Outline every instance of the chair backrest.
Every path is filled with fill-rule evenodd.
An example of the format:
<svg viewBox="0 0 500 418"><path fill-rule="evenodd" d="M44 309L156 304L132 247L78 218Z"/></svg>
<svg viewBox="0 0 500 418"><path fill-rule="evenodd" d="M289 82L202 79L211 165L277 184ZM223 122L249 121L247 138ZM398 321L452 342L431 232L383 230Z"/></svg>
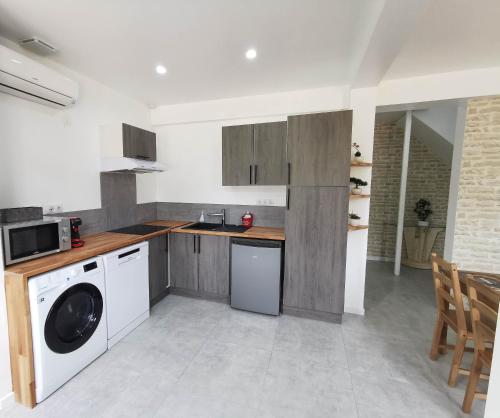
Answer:
<svg viewBox="0 0 500 418"><path fill-rule="evenodd" d="M498 312L500 300L500 294L494 291L483 282L482 279L488 279L487 275L471 274L466 277L469 298L471 309L471 313L473 332L476 346L480 351L485 349L485 342L489 343L493 343L495 339L496 324L498 317Z"/></svg>
<svg viewBox="0 0 500 418"><path fill-rule="evenodd" d="M456 264L448 262L434 253L432 253L432 269L436 296L437 310L446 315L450 310L450 304L455 308L457 321L456 325L459 331L467 333L467 325L464 308L463 297L460 285L458 270Z"/></svg>

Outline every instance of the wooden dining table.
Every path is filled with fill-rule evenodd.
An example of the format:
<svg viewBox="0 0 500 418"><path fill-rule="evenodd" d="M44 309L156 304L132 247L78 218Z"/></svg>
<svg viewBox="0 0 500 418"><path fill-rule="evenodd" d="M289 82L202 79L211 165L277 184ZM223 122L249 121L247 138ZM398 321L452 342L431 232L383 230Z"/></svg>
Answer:
<svg viewBox="0 0 500 418"><path fill-rule="evenodd" d="M467 284L466 279L468 275L472 275L476 277L485 279L481 282L485 285L500 297L500 274L489 273L472 271L463 270L459 270L459 277L461 289L463 294L467 296Z"/></svg>

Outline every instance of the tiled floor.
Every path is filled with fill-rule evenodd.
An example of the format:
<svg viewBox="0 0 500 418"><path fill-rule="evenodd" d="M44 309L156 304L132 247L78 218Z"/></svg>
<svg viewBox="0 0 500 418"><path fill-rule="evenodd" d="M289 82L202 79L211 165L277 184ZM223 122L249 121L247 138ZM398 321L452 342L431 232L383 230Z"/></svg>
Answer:
<svg viewBox="0 0 500 418"><path fill-rule="evenodd" d="M399 279L391 275L391 264L370 262L368 268L365 318L346 314L343 326L285 316L275 318L233 310L222 304L173 296L168 297L153 309L151 318L44 402L32 411L16 406L0 412L0 417L65 417L159 417L172 418L191 417L235 418L308 417L376 418L407 417L461 417L460 407L466 382L464 377L460 378L457 388L448 388L446 383L451 354L432 363L427 357L434 320L434 295L429 272L405 269ZM472 417L483 417L484 402L476 401Z"/></svg>

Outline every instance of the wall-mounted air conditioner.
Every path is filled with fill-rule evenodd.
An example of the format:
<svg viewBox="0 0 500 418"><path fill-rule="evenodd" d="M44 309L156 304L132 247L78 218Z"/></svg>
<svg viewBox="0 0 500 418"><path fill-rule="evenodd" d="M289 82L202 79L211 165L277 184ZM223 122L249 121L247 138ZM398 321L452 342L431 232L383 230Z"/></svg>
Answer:
<svg viewBox="0 0 500 418"><path fill-rule="evenodd" d="M1 45L0 46L0 91L33 101L59 108L65 107L75 103L78 97L78 84L74 81L51 69L27 57Z"/></svg>

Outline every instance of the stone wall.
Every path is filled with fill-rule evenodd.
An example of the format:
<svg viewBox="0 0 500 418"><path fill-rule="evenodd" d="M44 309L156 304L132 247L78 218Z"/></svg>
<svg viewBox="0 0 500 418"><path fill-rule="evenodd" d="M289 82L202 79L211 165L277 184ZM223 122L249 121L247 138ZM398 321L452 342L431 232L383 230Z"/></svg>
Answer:
<svg viewBox="0 0 500 418"><path fill-rule="evenodd" d="M377 123L375 128L369 228L368 243L368 256L393 258L395 252L396 230L399 200L399 194L404 130L395 123ZM430 216L431 226L445 227L447 211L451 166L436 157L431 152L418 138L411 137L405 209L405 225L415 225L417 221L416 215L413 211L416 201L421 198L428 198L431 202L434 213ZM437 253L442 254L444 249L444 231L439 233L434 248Z"/></svg>
<svg viewBox="0 0 500 418"><path fill-rule="evenodd" d="M468 104L464 140L464 148L460 178L456 223L454 238L453 260L463 269L470 270L500 273L500 96L493 96L471 99Z"/></svg>

